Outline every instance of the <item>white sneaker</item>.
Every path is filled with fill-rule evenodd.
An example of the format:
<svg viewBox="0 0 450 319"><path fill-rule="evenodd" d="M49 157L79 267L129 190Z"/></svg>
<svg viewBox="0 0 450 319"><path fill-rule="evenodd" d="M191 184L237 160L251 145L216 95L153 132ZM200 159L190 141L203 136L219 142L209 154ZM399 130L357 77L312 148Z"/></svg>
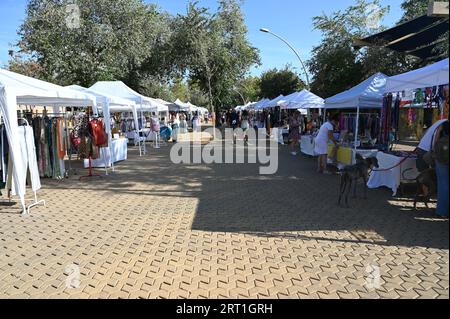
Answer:
<svg viewBox="0 0 450 319"><path fill-rule="evenodd" d="M297 156L297 153L295 152L291 152L291 155L296 156Z"/></svg>

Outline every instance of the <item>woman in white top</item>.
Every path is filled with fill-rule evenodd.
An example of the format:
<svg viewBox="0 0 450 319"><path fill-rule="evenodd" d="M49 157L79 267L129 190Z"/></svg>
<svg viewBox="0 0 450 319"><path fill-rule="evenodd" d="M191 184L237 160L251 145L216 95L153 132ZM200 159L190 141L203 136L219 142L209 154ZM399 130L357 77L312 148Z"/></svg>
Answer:
<svg viewBox="0 0 450 319"><path fill-rule="evenodd" d="M242 112L241 121L241 128L244 133L244 142L247 143L248 141L248 130L250 129L249 114L247 110L245 110Z"/></svg>
<svg viewBox="0 0 450 319"><path fill-rule="evenodd" d="M327 162L328 152L328 142L331 141L337 146L337 142L334 138L334 127L338 125L339 116L340 115L336 114L330 118L327 122L322 125L317 136L315 140L315 154L318 155L318 173L326 173Z"/></svg>

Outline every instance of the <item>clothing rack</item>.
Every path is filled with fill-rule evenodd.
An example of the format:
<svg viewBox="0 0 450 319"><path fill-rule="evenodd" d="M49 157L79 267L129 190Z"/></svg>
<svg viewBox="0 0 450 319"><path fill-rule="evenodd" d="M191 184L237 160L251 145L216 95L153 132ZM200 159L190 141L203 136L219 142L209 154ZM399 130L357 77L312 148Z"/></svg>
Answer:
<svg viewBox="0 0 450 319"><path fill-rule="evenodd" d="M88 175L81 176L79 179L81 182L83 179L94 178L92 177L97 177L101 178L102 176L98 174L97 174L93 171L92 162L92 156L93 155L89 154L89 171ZM86 113L87 118L87 122L89 122L90 118L89 116L89 112Z"/></svg>
<svg viewBox="0 0 450 319"><path fill-rule="evenodd" d="M68 157L68 164L69 168L65 170L65 174L68 178L73 170L74 173L73 175L77 175L77 174L76 170L72 168L71 158L72 154L72 149L68 146L70 145L69 130L67 123L67 112L51 112L43 111L45 112L40 115L45 116L49 116L62 117L64 120L65 132L65 136L66 150ZM38 113L32 113L33 116L35 114L38 115Z"/></svg>

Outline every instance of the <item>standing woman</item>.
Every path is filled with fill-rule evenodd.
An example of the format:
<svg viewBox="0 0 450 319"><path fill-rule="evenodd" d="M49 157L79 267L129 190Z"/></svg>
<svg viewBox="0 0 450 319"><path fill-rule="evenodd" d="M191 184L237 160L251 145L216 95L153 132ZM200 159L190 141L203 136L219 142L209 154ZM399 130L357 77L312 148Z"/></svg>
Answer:
<svg viewBox="0 0 450 319"><path fill-rule="evenodd" d="M193 132L196 133L200 131L200 125L199 116L197 112L195 112L192 121L193 128Z"/></svg>
<svg viewBox="0 0 450 319"><path fill-rule="evenodd" d="M249 116L249 114L247 110L245 110L242 112L241 121L241 129L243 130L244 136L244 142L247 143L248 143L248 131L250 127Z"/></svg>
<svg viewBox="0 0 450 319"><path fill-rule="evenodd" d="M297 109L292 116L290 116L289 120L289 124L290 132L289 137L291 140L291 146L292 150L291 154L295 156L297 155L297 151L299 147L300 133L300 113Z"/></svg>
<svg viewBox="0 0 450 319"><path fill-rule="evenodd" d="M436 212L439 216L444 217L449 217L449 123L450 122L446 121L437 129L433 145L433 152L435 160L438 189L438 196L437 208Z"/></svg>
<svg viewBox="0 0 450 319"><path fill-rule="evenodd" d="M330 140L337 146L337 142L334 138L334 129L338 124L339 119L339 115L335 114L325 123L321 126L318 134L315 140L315 152L318 157L318 173L327 173L326 169L327 165L328 149L328 144Z"/></svg>

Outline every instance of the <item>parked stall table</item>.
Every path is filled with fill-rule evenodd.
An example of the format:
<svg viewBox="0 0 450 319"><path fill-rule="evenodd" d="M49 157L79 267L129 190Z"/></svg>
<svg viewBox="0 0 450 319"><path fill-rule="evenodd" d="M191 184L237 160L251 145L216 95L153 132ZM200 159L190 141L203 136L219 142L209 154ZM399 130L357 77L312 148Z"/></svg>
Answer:
<svg viewBox="0 0 450 319"><path fill-rule="evenodd" d="M112 139L111 146L112 154L109 154L108 148L101 148L101 158L92 160L92 167L98 168L105 167L105 160L109 164L112 155L113 159L112 162L115 163L121 161L127 160L128 142L128 138L120 138L118 139ZM84 163L84 167L87 168L89 167L89 160L85 158Z"/></svg>
<svg viewBox="0 0 450 319"><path fill-rule="evenodd" d="M377 156L379 167L378 169L372 172L367 185L370 188L389 187L393 192L393 196L397 195L398 188L400 187L403 176L406 172L408 176L408 179L415 179L419 174L416 165L416 158L401 157L382 152L378 152Z"/></svg>

